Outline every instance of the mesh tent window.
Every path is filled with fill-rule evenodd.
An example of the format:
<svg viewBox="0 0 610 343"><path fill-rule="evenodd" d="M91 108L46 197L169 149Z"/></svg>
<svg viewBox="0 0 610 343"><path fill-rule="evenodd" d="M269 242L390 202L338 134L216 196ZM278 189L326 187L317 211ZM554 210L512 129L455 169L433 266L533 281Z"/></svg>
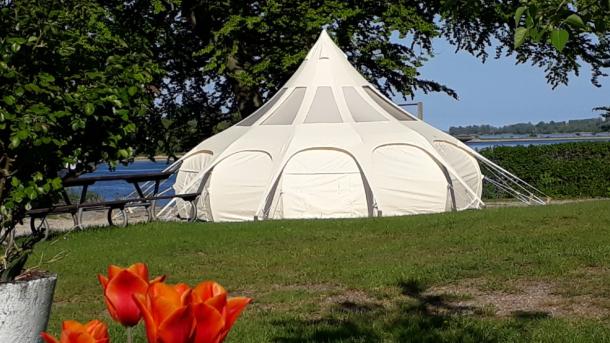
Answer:
<svg viewBox="0 0 610 343"><path fill-rule="evenodd" d="M304 122L307 123L341 123L342 119L335 99L333 95L331 87L326 86L322 87L318 87L311 106Z"/></svg>
<svg viewBox="0 0 610 343"><path fill-rule="evenodd" d="M374 90L367 86L363 86L365 91L371 98L376 103L389 114L395 118L400 121L414 121L415 119L409 115L404 111L398 107L377 94Z"/></svg>
<svg viewBox="0 0 610 343"><path fill-rule="evenodd" d="M360 96L354 87L342 87L345 101L352 116L355 122L371 122L388 121L385 117L376 110L367 102Z"/></svg>
<svg viewBox="0 0 610 343"><path fill-rule="evenodd" d="M297 87L290 95L262 124L265 125L291 125L296 117L299 110L301 106L306 91L306 87Z"/></svg>
<svg viewBox="0 0 610 343"><path fill-rule="evenodd" d="M279 101L282 96L287 90L286 88L283 88L275 94L269 101L264 104L257 110L253 113L237 124L237 126L251 126L257 121L271 108Z"/></svg>

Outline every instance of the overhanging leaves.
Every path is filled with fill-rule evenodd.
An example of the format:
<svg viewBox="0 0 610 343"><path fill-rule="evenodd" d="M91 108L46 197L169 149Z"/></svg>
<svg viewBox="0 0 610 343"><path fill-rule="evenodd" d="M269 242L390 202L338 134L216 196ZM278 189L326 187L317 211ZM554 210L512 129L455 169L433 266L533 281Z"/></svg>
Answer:
<svg viewBox="0 0 610 343"><path fill-rule="evenodd" d="M518 48L524 43L526 38L528 34L529 29L523 27L519 27L518 29L517 27L514 37L514 49Z"/></svg>
<svg viewBox="0 0 610 343"><path fill-rule="evenodd" d="M563 29L556 29L551 32L550 38L552 44L558 51L562 52L565 47L567 43L569 38L569 32Z"/></svg>

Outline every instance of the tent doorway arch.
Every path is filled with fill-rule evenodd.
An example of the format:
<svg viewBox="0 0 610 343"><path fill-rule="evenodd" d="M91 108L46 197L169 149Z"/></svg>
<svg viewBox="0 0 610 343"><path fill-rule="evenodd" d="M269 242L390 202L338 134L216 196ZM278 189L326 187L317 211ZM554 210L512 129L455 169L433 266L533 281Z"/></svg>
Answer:
<svg viewBox="0 0 610 343"><path fill-rule="evenodd" d="M452 198L449 190L447 177L435 160L425 151L415 146L406 144L390 144L376 147L373 152L373 169L376 177L375 188L376 198L384 216L404 215L426 213L443 212L452 208Z"/></svg>
<svg viewBox="0 0 610 343"><path fill-rule="evenodd" d="M279 181L277 194L279 198L276 205L276 209L270 214L274 218L324 218L365 217L370 215L371 211L370 191L363 174L355 159L349 154L340 150L316 148L298 152L289 159L284 168Z"/></svg>
<svg viewBox="0 0 610 343"><path fill-rule="evenodd" d="M194 179L198 176L200 171L205 169L209 165L213 158L213 153L208 150L202 150L184 158L177 173L173 188L176 194L181 193L193 192L187 189ZM179 216L184 217L188 217L191 205L179 198L175 200L177 205ZM203 206L202 199L199 200L198 208Z"/></svg>
<svg viewBox="0 0 610 343"><path fill-rule="evenodd" d="M213 153L207 150L203 150L188 156L184 158L181 164L176 176L176 180L174 184L174 188L177 192L181 192L186 186L190 184L193 179L198 175L200 171L206 168L209 164L213 157Z"/></svg>

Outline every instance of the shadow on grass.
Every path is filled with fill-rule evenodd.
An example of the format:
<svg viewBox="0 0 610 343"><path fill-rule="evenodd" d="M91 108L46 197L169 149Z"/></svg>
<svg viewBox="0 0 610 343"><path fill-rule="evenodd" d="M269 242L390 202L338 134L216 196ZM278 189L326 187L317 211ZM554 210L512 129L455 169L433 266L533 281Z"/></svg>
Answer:
<svg viewBox="0 0 610 343"><path fill-rule="evenodd" d="M408 280L397 283L402 295L382 304L372 301L357 302L349 301L341 301L334 303L317 318L312 319L293 318L272 322L281 328L280 332L285 333L280 337L275 337L274 341L287 343L306 342L383 342L389 341L400 342L488 342L511 341L527 341L527 326L534 325L536 321L549 318L549 314L542 312L518 312L513 317L501 321L486 314L485 309L457 304L450 295L427 295L422 284L413 280Z"/></svg>

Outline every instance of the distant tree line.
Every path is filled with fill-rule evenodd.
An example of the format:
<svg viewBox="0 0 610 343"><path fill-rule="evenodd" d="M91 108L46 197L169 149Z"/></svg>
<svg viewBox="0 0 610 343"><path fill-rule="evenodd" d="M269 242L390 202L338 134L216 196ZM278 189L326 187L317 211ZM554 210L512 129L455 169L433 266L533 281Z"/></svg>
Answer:
<svg viewBox="0 0 610 343"><path fill-rule="evenodd" d="M602 118L593 118L589 119L583 119L579 120L540 122L536 124L530 123L520 123L498 127L490 125L474 125L454 127L450 127L449 133L453 135L477 135L500 134L547 134L558 133L601 132L605 130L604 121Z"/></svg>
<svg viewBox="0 0 610 343"><path fill-rule="evenodd" d="M604 131L610 131L610 106L605 106L603 107L597 107L592 110L597 111L600 113L603 122L601 125L601 129Z"/></svg>

